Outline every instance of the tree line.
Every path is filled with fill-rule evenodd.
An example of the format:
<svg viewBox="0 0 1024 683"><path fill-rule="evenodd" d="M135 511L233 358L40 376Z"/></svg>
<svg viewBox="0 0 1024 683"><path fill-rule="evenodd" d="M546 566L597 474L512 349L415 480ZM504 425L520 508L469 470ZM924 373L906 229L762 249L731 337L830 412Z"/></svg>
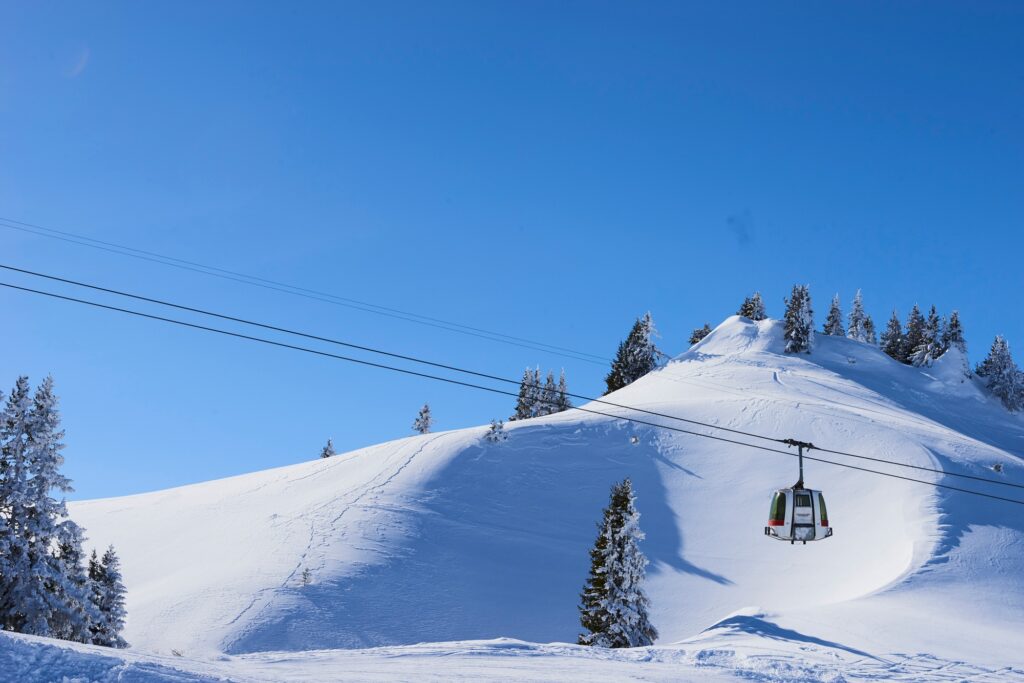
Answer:
<svg viewBox="0 0 1024 683"><path fill-rule="evenodd" d="M53 494L72 492L71 481L59 471L63 463L64 438L52 377L46 377L33 394L27 376L18 378L0 414L0 629L112 647L128 647L121 635L125 618L125 592L120 573L119 560L112 545L100 558L94 549L87 562L83 552L84 532L68 515L65 500Z"/></svg>

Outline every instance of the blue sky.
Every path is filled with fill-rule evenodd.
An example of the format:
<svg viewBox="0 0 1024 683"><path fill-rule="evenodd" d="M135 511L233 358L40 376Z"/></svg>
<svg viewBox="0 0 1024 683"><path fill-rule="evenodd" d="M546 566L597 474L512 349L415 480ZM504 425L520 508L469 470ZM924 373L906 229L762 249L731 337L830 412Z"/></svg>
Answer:
<svg viewBox="0 0 1024 683"><path fill-rule="evenodd" d="M975 362L998 332L1024 351L1019 309L1024 212L1024 7L1018 3L299 3L66 3L6 3L0 10L0 216L10 218L597 354L610 356L635 317L651 309L668 352L680 353L692 328L731 315L745 295L759 288L776 316L792 283L810 283L820 323L833 292L847 304L858 287L880 325L895 306L903 317L913 303L960 309ZM296 462L315 456L328 436L343 450L407 435L419 404L430 401L440 429L482 424L511 412L510 400L1 291L0 384L6 391L19 373L55 376L68 432L67 468L81 498L126 494ZM486 341L123 257L0 227L0 261L514 377L527 365L566 369L573 391L600 392L604 366ZM0 281L39 285L31 279L3 273Z"/></svg>

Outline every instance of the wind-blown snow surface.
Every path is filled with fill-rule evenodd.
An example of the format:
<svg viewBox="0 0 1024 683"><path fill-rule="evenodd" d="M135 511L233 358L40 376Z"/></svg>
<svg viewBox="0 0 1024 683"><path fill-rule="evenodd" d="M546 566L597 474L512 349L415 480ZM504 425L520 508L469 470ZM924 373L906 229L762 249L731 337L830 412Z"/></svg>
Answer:
<svg viewBox="0 0 1024 683"><path fill-rule="evenodd" d="M822 650L853 672L922 655L955 678L995 671L1004 680L1024 665L1024 507L816 462L806 463L806 482L825 491L835 537L795 547L763 537L770 493L796 480L796 458L571 410L554 416L509 424L509 441L489 445L483 427L412 437L323 460L160 492L73 504L72 514L96 545L116 544L128 589L127 638L139 651L251 662L260 653L505 638L537 642L573 642L578 632L577 599L588 569L588 550L611 484L627 475L634 480L650 564L648 586L662 646L677 642L692 664L717 665L753 651L782 651L797 659ZM606 398L616 403L883 459L1024 483L1024 421L1008 413L961 371L962 361L953 351L928 370L902 366L867 344L819 335L813 355L783 355L780 323L732 318L665 367ZM812 451L811 456L1021 499L1021 490ZM707 433L705 428L647 415L644 420ZM729 438L787 450L782 445L717 432ZM629 416L629 410L592 404L592 409ZM803 672L803 680L830 675Z"/></svg>

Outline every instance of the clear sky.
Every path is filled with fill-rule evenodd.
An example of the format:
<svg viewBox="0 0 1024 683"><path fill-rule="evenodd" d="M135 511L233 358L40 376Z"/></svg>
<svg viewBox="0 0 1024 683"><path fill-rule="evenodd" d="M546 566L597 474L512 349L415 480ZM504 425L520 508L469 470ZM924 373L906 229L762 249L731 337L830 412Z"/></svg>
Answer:
<svg viewBox="0 0 1024 683"><path fill-rule="evenodd" d="M6 3L0 6L0 216L609 357L637 315L652 310L666 352L681 353L692 328L732 315L744 296L759 288L776 317L793 283L810 283L819 324L835 291L847 307L857 287L880 328L894 306L903 318L913 303L961 310L973 362L999 332L1024 354L1020 306L1024 208L1024 6L1020 3L636 3L467 2L261 3ZM406 435L419 405L431 402L439 429L479 425L511 413L511 400L5 291L0 291L0 385L6 393L18 374L54 375L63 406L74 499L128 494L315 458L328 436L340 451ZM525 365L565 368L573 391L600 392L606 367L252 287L0 227L0 261L518 378ZM69 289L0 271L0 280L71 293Z"/></svg>

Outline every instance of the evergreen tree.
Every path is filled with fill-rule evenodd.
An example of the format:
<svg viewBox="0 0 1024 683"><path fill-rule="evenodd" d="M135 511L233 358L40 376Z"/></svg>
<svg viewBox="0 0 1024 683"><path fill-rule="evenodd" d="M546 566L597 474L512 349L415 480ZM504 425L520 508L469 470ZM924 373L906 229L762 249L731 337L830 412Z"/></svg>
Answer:
<svg viewBox="0 0 1024 683"><path fill-rule="evenodd" d="M514 413L509 419L509 421L528 419L534 416L536 389L534 372L531 368L527 367L524 371L518 394Z"/></svg>
<svg viewBox="0 0 1024 683"><path fill-rule="evenodd" d="M563 368L560 373L557 389L556 412L562 412L568 410L573 407L573 406L568 394L566 376Z"/></svg>
<svg viewBox="0 0 1024 683"><path fill-rule="evenodd" d="M61 595L63 603L70 608L56 613L53 618L52 629L55 636L62 639L86 643L93 643L93 626L101 619L92 599L92 585L83 562L83 535L80 527L69 519L61 523L60 534L61 539L57 555L65 581Z"/></svg>
<svg viewBox="0 0 1024 683"><path fill-rule="evenodd" d="M1001 335L997 335L986 358L976 369L976 374L983 379L993 394L1000 398L1006 408L1012 411L1020 410L1024 401L1024 387L1022 383L1021 373L1012 358L1008 343Z"/></svg>
<svg viewBox="0 0 1024 683"><path fill-rule="evenodd" d="M752 313L752 298L748 296L744 298L744 299L741 305L738 310L736 315L749 318Z"/></svg>
<svg viewBox="0 0 1024 683"><path fill-rule="evenodd" d="M846 332L843 326L839 295L837 292L832 300L825 324L823 328L824 333L831 336L845 336Z"/></svg>
<svg viewBox="0 0 1024 683"><path fill-rule="evenodd" d="M326 445L322 448L320 456L322 458L328 458L337 455L333 445L332 439L328 438Z"/></svg>
<svg viewBox="0 0 1024 683"><path fill-rule="evenodd" d="M746 316L753 321L759 321L767 319L764 301L759 291L755 293L751 299L750 314Z"/></svg>
<svg viewBox="0 0 1024 683"><path fill-rule="evenodd" d="M653 342L657 334L651 314L649 312L636 321L626 340L620 344L615 358L612 363L610 371L606 378L607 394L624 387L655 369L662 354Z"/></svg>
<svg viewBox="0 0 1024 683"><path fill-rule="evenodd" d="M502 421L492 419L488 432L485 435L485 440L492 443L499 443L508 439L508 433L505 429Z"/></svg>
<svg viewBox="0 0 1024 683"><path fill-rule="evenodd" d="M955 348L966 355L967 350L958 311L954 310L951 314L947 324L944 327L942 337L942 346L944 350Z"/></svg>
<svg viewBox="0 0 1024 683"><path fill-rule="evenodd" d="M420 434L424 434L429 433L432 425L432 416L429 404L425 403L419 412L412 426L412 429Z"/></svg>
<svg viewBox="0 0 1024 683"><path fill-rule="evenodd" d="M737 314L753 321L760 321L766 318L764 302L761 296L760 292L755 292L753 296L745 298Z"/></svg>
<svg viewBox="0 0 1024 683"><path fill-rule="evenodd" d="M61 472L63 439L52 378L46 377L30 401L28 378L20 377L5 408L0 433L0 447L3 453L3 480L0 484L0 516L5 518L3 574L0 584L0 624L4 629L37 635L83 639L89 625L89 615L79 573L73 563L81 557L75 553L81 542L81 530L68 518L64 500L54 498L53 494L71 491L70 482Z"/></svg>
<svg viewBox="0 0 1024 683"><path fill-rule="evenodd" d="M880 341L882 351L895 360L902 362L902 351L904 342L903 331L895 308L888 322L887 327L881 336Z"/></svg>
<svg viewBox="0 0 1024 683"><path fill-rule="evenodd" d="M694 329L689 339L690 346L697 344L711 333L712 329L709 324L705 323L703 327Z"/></svg>
<svg viewBox="0 0 1024 683"><path fill-rule="evenodd" d="M553 371L549 371L547 375L543 386L540 391L535 411L536 416L550 415L557 412L558 396L558 388L555 381Z"/></svg>
<svg viewBox="0 0 1024 683"><path fill-rule="evenodd" d="M858 289L854 298L848 320L848 324L847 337L856 341L868 343L869 338L867 326L869 318L864 312L861 290Z"/></svg>
<svg viewBox="0 0 1024 683"><path fill-rule="evenodd" d="M645 537L640 528L631 481L627 479L612 487L610 503L604 511L595 545L590 552L591 562L590 574L582 592L580 605L581 623L586 632L579 636L579 644L611 648L634 647L652 645L658 634L648 617L649 601L643 588L647 559L639 548L639 542Z"/></svg>
<svg viewBox="0 0 1024 683"><path fill-rule="evenodd" d="M942 354L941 341L942 332L940 319L934 304L930 309L928 318L924 321L920 342L913 350L909 358L910 363L916 367L928 367Z"/></svg>
<svg viewBox="0 0 1024 683"><path fill-rule="evenodd" d="M0 416L0 531L0 592L0 630L20 631L24 626L26 618L21 606L23 593L26 588L29 550L26 529L26 508L31 502L27 495L26 440L31 402L28 378L23 376L18 378Z"/></svg>
<svg viewBox="0 0 1024 683"><path fill-rule="evenodd" d="M925 320L920 311L919 307L915 304L912 308L906 323L903 340L901 346L899 360L906 364L910 364L915 351L925 342Z"/></svg>
<svg viewBox="0 0 1024 683"><path fill-rule="evenodd" d="M878 340L875 325L870 315L867 315L864 320L864 328L866 336L866 342L872 345L878 345Z"/></svg>
<svg viewBox="0 0 1024 683"><path fill-rule="evenodd" d="M104 554L101 560L97 560L95 549L89 561L89 577L92 587L92 602L100 618L92 626L92 640L94 644L117 648L124 648L128 646L120 634L123 629L126 615L125 604L125 590L119 568L119 560L112 545Z"/></svg>
<svg viewBox="0 0 1024 683"><path fill-rule="evenodd" d="M811 307L811 299L808 285L794 285L791 297L785 300L786 308L784 318L785 353L810 353L813 348L813 311Z"/></svg>

